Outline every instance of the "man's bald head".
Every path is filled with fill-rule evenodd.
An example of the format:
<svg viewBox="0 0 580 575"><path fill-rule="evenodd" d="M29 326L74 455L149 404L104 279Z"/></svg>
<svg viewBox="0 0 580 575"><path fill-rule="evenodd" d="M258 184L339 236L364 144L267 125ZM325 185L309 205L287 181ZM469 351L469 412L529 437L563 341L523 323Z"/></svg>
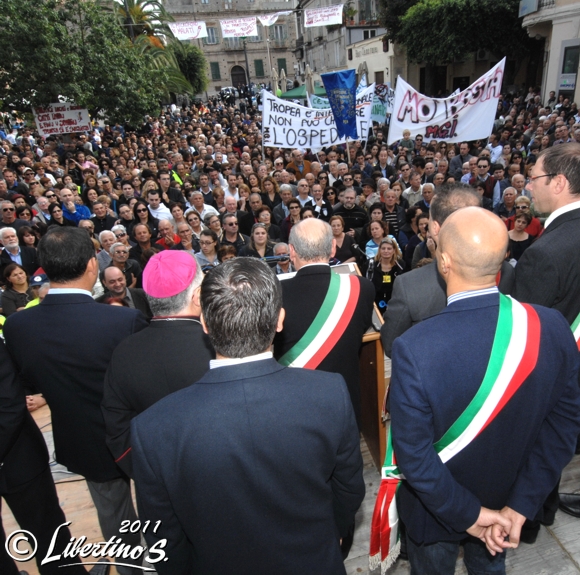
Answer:
<svg viewBox="0 0 580 575"><path fill-rule="evenodd" d="M331 226L322 220L313 218L307 218L292 227L289 239L289 244L297 257L304 262L312 263L317 262L322 262L327 263L332 256L334 244Z"/></svg>
<svg viewBox="0 0 580 575"><path fill-rule="evenodd" d="M506 256L508 241L508 236L506 227L502 220L487 210L477 207L466 207L456 211L448 217L439 232L438 253L439 267L449 285L449 275L454 276L474 286L483 285L494 281Z"/></svg>

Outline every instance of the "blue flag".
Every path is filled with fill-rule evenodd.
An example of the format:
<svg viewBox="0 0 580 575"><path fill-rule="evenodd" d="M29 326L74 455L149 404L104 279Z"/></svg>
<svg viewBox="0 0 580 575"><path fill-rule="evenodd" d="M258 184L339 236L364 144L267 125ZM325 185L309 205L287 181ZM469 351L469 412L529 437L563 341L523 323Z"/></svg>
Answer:
<svg viewBox="0 0 580 575"><path fill-rule="evenodd" d="M339 137L346 137L354 139L358 139L356 120L356 80L355 69L323 74L321 76L334 117Z"/></svg>

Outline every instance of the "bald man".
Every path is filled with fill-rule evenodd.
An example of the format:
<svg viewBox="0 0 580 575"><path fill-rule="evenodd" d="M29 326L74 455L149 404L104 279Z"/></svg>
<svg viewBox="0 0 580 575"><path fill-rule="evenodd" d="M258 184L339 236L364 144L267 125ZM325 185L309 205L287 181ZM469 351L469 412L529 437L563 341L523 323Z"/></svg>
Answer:
<svg viewBox="0 0 580 575"><path fill-rule="evenodd" d="M575 341L562 314L540 306L524 306L498 292L495 279L505 257L508 240L506 227L497 216L479 207L465 207L449 215L438 234L437 265L446 284L447 306L441 313L408 330L394 342L392 354L393 370L390 391L391 433L398 469L404 476L397 495L398 511L406 529L407 552L413 572L440 575L453 575L460 545L464 545L464 561L470 573L505 573L505 548L517 546L524 518L533 518L572 456L580 424L580 391L577 383L579 359ZM453 426L454 441L447 433Z"/></svg>

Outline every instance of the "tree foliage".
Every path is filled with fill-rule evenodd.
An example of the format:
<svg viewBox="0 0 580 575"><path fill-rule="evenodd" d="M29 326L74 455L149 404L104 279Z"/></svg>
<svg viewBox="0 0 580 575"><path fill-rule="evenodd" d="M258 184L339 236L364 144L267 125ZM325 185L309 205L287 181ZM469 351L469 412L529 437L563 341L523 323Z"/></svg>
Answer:
<svg viewBox="0 0 580 575"><path fill-rule="evenodd" d="M107 14L92 0L3 0L0 15L0 52L2 56L0 63L0 99L5 107L23 110L56 102L63 98L88 108L93 117L101 113L111 122L139 122L144 114L157 114L162 91L159 87L167 81L167 73L151 66L151 56L134 48L112 15Z"/></svg>
<svg viewBox="0 0 580 575"><path fill-rule="evenodd" d="M522 26L518 14L519 0L382 0L384 4L384 21L389 39L400 43L405 46L408 58L414 62L424 62L431 64L448 62L463 57L480 49L485 49L500 57L509 54L520 58L529 52L530 40Z"/></svg>
<svg viewBox="0 0 580 575"><path fill-rule="evenodd" d="M171 43L171 48L175 56L178 66L182 73L192 86L193 94L200 94L206 90L209 84L209 79L207 73L207 62L203 51L198 47L189 43L177 42Z"/></svg>

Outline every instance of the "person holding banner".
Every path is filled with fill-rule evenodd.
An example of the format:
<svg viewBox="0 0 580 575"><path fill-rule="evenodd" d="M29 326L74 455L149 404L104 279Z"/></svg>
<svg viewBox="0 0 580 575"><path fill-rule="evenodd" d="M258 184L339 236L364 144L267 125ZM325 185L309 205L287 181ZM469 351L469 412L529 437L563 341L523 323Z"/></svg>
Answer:
<svg viewBox="0 0 580 575"><path fill-rule="evenodd" d="M412 572L427 575L453 575L461 542L465 561L469 573L505 573L505 549L518 547L524 518L533 518L572 456L580 426L579 354L567 322L558 311L523 304L498 292L495 279L505 257L508 241L507 232L501 220L483 208L467 207L450 214L440 231L436 262L447 287L447 309L400 336L393 344L393 373L390 390L391 428L371 536L371 568L382 562L386 568L396 557L397 510L407 530L407 550Z"/></svg>

